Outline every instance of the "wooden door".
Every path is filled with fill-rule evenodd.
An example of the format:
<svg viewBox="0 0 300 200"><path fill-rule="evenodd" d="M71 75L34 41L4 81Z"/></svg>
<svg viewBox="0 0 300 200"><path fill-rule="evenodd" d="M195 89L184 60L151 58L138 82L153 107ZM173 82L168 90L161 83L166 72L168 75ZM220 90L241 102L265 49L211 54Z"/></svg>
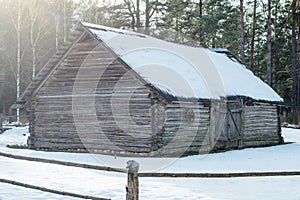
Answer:
<svg viewBox="0 0 300 200"><path fill-rule="evenodd" d="M242 103L239 101L216 101L211 104L210 136L210 140L211 148L214 148L215 145L218 144L223 147L226 147L229 143L241 140L242 116Z"/></svg>
<svg viewBox="0 0 300 200"><path fill-rule="evenodd" d="M242 103L239 101L235 102L229 102L227 105L227 112L226 116L227 120L227 140L230 141L236 141L241 139L242 117Z"/></svg>

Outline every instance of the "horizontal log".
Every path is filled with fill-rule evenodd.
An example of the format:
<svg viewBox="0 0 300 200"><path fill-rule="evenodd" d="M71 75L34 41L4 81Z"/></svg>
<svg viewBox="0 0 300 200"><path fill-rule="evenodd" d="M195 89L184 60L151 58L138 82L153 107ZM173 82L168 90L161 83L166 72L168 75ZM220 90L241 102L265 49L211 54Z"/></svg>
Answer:
<svg viewBox="0 0 300 200"><path fill-rule="evenodd" d="M125 146L117 145L119 146L113 145L107 146L103 145L91 144L87 144L83 145L79 143L80 144L71 144L59 143L43 142L35 141L34 144L34 148L37 149L43 150L60 151L73 151L79 149L79 150L84 149L89 149L94 150L94 152L100 151L99 152L105 151L112 152L116 152L121 151L129 152L128 151L144 153L142 152L149 152L151 151L151 147L143 147L145 148L139 147L133 147Z"/></svg>
<svg viewBox="0 0 300 200"><path fill-rule="evenodd" d="M257 120L266 118L267 119L277 119L278 116L277 113L259 113L255 114L246 114L242 115L245 117L243 118Z"/></svg>
<svg viewBox="0 0 300 200"><path fill-rule="evenodd" d="M254 141L256 142L252 141L251 142L245 141L243 141L243 147L258 147L269 146L278 145L279 143L279 141Z"/></svg>
<svg viewBox="0 0 300 200"><path fill-rule="evenodd" d="M255 123L251 124L247 123L244 123L244 129L261 129L259 128L274 129L275 127L275 130L277 126L278 128L278 122L271 122L273 123L267 122L262 122L260 123Z"/></svg>
<svg viewBox="0 0 300 200"><path fill-rule="evenodd" d="M109 57L107 56L113 57L112 53L111 53L106 50L99 48L101 49L88 50L82 51L84 50L80 51L71 51L68 55L68 57L75 58L75 57L78 58L85 58L87 55L99 57L99 58L104 57Z"/></svg>
<svg viewBox="0 0 300 200"><path fill-rule="evenodd" d="M242 130L246 133L250 133L250 135L253 131L253 133L258 132L264 133L264 132L268 133L269 132L277 132L277 128L279 127L276 126L265 128L263 126L261 127L255 127L249 128L251 127L245 128Z"/></svg>
<svg viewBox="0 0 300 200"><path fill-rule="evenodd" d="M109 150L109 146L115 144L119 146L126 146L131 147L129 146L136 147L148 147L152 144L151 139L152 138L142 138L122 137L107 137L101 136L103 137L98 136L100 137L91 138L83 137L64 138L46 137L35 137L33 141L37 141L47 143L47 142L52 143L62 144L69 145L78 144L82 143L86 145L87 144L95 145L96 146L101 146L106 145Z"/></svg>
<svg viewBox="0 0 300 200"><path fill-rule="evenodd" d="M117 139L121 139L125 138L126 139L131 138L132 141L136 141L135 142L140 140L143 141L143 140L150 141L153 136L152 132L133 130L129 130L126 132L123 130L119 131L121 130L112 131L114 130L103 130L96 133L90 132L86 132L85 134L84 130L77 133L81 138L103 138L107 137Z"/></svg>
<svg viewBox="0 0 300 200"><path fill-rule="evenodd" d="M34 157L22 156L4 153L0 152L0 156L5 157L22 160L45 163L53 164L66 166L77 167L81 168L97 170L104 171L114 172L123 173L127 173L127 170L123 169L107 167L108 166L91 165L78 163L61 161L57 160L49 159L38 158Z"/></svg>
<svg viewBox="0 0 300 200"><path fill-rule="evenodd" d="M109 146L113 145L120 146L125 146L139 148L150 148L151 146L151 140L148 138L138 138L139 142L135 141L137 140L131 140L128 138L104 138L110 142L110 144L107 142L104 143L103 138L56 138L51 138L50 137L44 138L38 137L34 138L35 141L39 141L41 143L51 143L62 144L62 143L66 145L80 144L81 143L85 145L94 145L95 147L100 146L106 145L109 150Z"/></svg>
<svg viewBox="0 0 300 200"><path fill-rule="evenodd" d="M250 172L230 173L138 173L139 178L140 177L147 177L151 178L155 177L166 178L223 178L252 177L260 177L289 176L299 176L300 172L298 171L283 171L281 172Z"/></svg>
<svg viewBox="0 0 300 200"><path fill-rule="evenodd" d="M104 200L110 200L106 198L94 197L95 196L82 195L74 193L69 192L61 191L50 189L43 187L32 185L15 181L4 179L0 178L0 182L22 187L24 188L28 188L41 191L50 193L55 194L66 196L74 197L84 199Z"/></svg>
<svg viewBox="0 0 300 200"><path fill-rule="evenodd" d="M279 143L279 137L251 137L253 138L244 137L243 140L243 142L254 143L260 142L267 143L271 142L272 143Z"/></svg>
<svg viewBox="0 0 300 200"><path fill-rule="evenodd" d="M40 122L37 119L35 122L35 129L48 127L51 128L52 126L55 131L55 127L60 130L63 129L72 130L76 127L82 129L86 128L91 130L91 126L94 129L101 129L99 128L106 130L109 128L108 125L113 128L117 129L119 125L119 129L124 129L124 131L136 131L140 130L139 132L145 131L144 132L148 131L151 132L152 128L150 123L141 124L137 124L133 122L129 123L123 123L123 121L119 121L116 123L115 121L109 122L111 121L103 122L98 122L98 124L89 123L88 121L84 122L86 121L80 122L82 121L76 121L76 124L72 123L67 124L67 123L59 123L50 122L46 123ZM117 127L112 127L114 125Z"/></svg>

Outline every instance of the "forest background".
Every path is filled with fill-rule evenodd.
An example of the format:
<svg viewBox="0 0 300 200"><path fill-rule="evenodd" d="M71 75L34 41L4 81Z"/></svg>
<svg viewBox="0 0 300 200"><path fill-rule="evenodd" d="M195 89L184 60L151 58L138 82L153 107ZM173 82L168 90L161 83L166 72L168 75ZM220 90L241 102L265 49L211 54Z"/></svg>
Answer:
<svg viewBox="0 0 300 200"><path fill-rule="evenodd" d="M238 58L256 75L268 84L284 98L286 104L290 109L288 122L298 124L300 99L300 5L299 0L194 0L52 0L0 0L0 60L0 113L5 116L11 115L10 108L22 92L42 67L67 39L70 32L75 29L79 21L83 21L118 28L129 29L151 35L156 37L189 45L200 46L207 48L226 48Z"/></svg>

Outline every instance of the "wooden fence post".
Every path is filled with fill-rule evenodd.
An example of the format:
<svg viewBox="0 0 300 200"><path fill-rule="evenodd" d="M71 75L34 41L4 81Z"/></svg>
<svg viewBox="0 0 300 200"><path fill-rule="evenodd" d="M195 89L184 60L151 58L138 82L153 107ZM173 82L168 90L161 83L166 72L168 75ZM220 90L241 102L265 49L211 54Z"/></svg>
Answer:
<svg viewBox="0 0 300 200"><path fill-rule="evenodd" d="M126 200L138 200L139 196L139 186L138 177L139 163L133 160L131 160L127 162L128 176L128 180L126 188Z"/></svg>

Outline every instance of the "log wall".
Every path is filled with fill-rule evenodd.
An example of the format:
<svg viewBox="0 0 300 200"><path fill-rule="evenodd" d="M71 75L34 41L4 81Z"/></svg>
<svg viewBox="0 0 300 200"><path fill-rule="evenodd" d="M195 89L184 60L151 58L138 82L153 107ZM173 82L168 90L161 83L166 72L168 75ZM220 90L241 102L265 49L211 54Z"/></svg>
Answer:
<svg viewBox="0 0 300 200"><path fill-rule="evenodd" d="M243 109L243 122L242 126L243 134L242 147L254 147L274 145L279 144L281 140L280 123L277 110L277 106L265 103L255 103L252 105L245 105Z"/></svg>
<svg viewBox="0 0 300 200"><path fill-rule="evenodd" d="M180 156L190 154L200 153L208 150L209 148L209 114L209 108L202 103L196 102L181 101L179 102L175 102L169 103L163 106L159 104L160 109L160 113L159 111L155 113L155 117L158 121L158 122L163 120L164 124L160 124L161 129L158 133L157 137L155 141L155 149L157 155Z"/></svg>
<svg viewBox="0 0 300 200"><path fill-rule="evenodd" d="M43 150L60 151L86 151L106 153L121 153L132 152L149 153L152 148L151 101L149 97L150 89L142 82L137 78L133 72L128 70L105 46L88 35L75 44L61 63L56 68L49 78L38 91L31 103L31 123L30 128L31 136L28 142L30 148Z"/></svg>

